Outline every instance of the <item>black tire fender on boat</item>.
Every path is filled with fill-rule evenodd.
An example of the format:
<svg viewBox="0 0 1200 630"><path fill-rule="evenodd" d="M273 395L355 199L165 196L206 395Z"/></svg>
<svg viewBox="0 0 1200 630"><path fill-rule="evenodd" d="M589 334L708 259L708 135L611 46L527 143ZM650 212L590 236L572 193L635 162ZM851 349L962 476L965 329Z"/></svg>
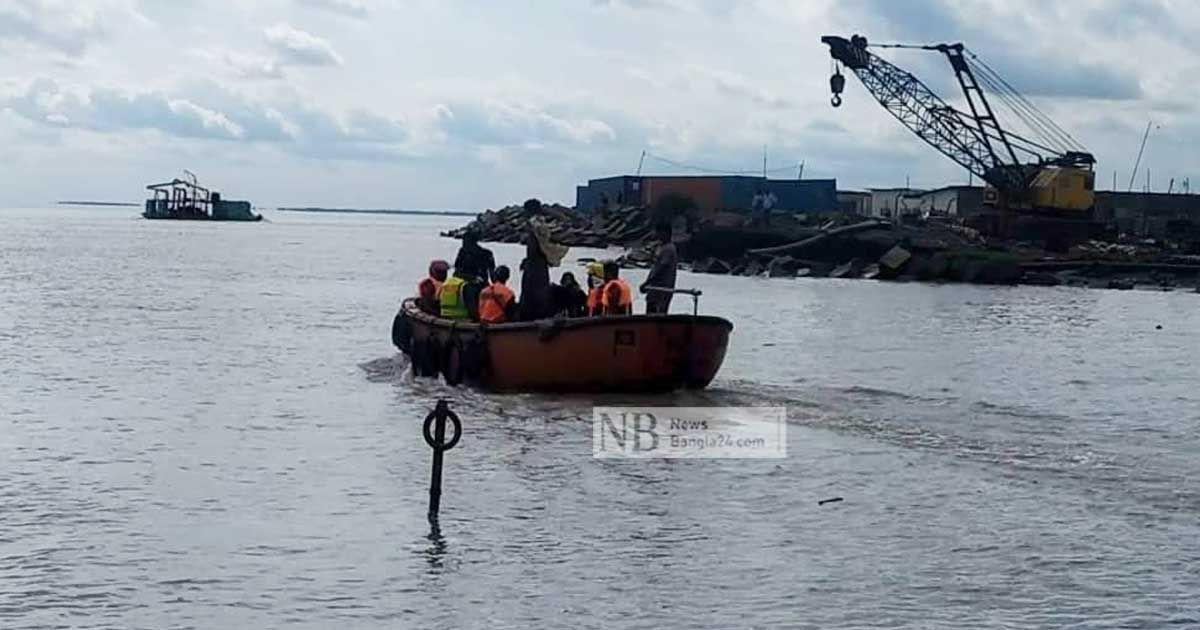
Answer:
<svg viewBox="0 0 1200 630"><path fill-rule="evenodd" d="M392 329L392 340L394 345L401 351L411 357L413 354L413 342L411 325L409 321L401 310L394 318Z"/></svg>
<svg viewBox="0 0 1200 630"><path fill-rule="evenodd" d="M412 367L412 371L414 376L420 377L425 375L424 361L425 343L414 337L411 344L411 350L408 356Z"/></svg>
<svg viewBox="0 0 1200 630"><path fill-rule="evenodd" d="M439 372L438 367L439 363L437 354L439 350L435 340L427 338L423 340L414 337L411 346L410 358L414 376L421 377L436 377Z"/></svg>
<svg viewBox="0 0 1200 630"><path fill-rule="evenodd" d="M417 356L420 369L420 376L427 377L437 377L440 372L441 358L441 349L440 345L435 338L430 337L421 342L421 349L419 353L413 352Z"/></svg>
<svg viewBox="0 0 1200 630"><path fill-rule="evenodd" d="M463 372L465 379L473 382L482 379L488 368L488 360L487 345L485 333L481 331L466 340L462 347L463 352L462 356Z"/></svg>
<svg viewBox="0 0 1200 630"><path fill-rule="evenodd" d="M447 343L442 353L441 372L447 384L453 386L461 384L464 377L464 360L466 353L463 348L461 343L456 337L450 339Z"/></svg>

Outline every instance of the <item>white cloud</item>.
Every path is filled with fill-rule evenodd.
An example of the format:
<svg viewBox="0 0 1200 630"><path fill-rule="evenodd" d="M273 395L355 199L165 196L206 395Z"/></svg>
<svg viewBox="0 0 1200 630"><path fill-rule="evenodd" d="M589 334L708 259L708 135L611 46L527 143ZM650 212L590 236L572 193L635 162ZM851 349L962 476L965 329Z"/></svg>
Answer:
<svg viewBox="0 0 1200 630"><path fill-rule="evenodd" d="M367 6L362 2L358 0L295 0L296 4L330 11L357 18L365 18L369 12Z"/></svg>
<svg viewBox="0 0 1200 630"><path fill-rule="evenodd" d="M530 106L490 100L479 103L463 103L440 106L439 111L439 122L449 136L473 143L484 145L525 145L539 147L552 143L592 144L616 140L615 130L603 121L587 116L559 116Z"/></svg>
<svg viewBox="0 0 1200 630"><path fill-rule="evenodd" d="M283 23L280 23L266 29L264 33L266 40L278 56L279 62L285 65L314 66L343 65L344 60L333 48L329 41Z"/></svg>
<svg viewBox="0 0 1200 630"><path fill-rule="evenodd" d="M829 55L819 36L860 32L878 42L927 43L960 39L1098 156L1098 182L1126 181L1147 117L1163 127L1152 134L1143 162L1163 184L1200 173L1193 77L1200 68L1200 45L1187 35L1200 24L1200 3L1147 0L1096 0L1080 5L979 0L882 1L589 0L553 3L473 3L460 0L273 0L247 3L234 0L0 0L0 139L12 161L87 161L102 151L114 172L125 167L136 182L169 146L185 147L188 160L218 170L234 153L255 197L269 198L353 160L354 194L378 196L373 202L473 207L529 197L570 200L575 183L592 176L632 171L642 149L685 162L741 169L760 167L763 145L769 145L771 165L807 160L805 176L835 177L846 187L918 182L930 184L966 182L966 174L901 126L850 75L841 109L829 107ZM880 51L953 102L959 87L943 56L919 51ZM17 202L13 192L44 188L52 199L56 179L0 169L0 205ZM297 201L336 203L348 188L307 181L305 190L330 198ZM485 184L460 185L474 174ZM33 87L35 77L55 79Z"/></svg>
<svg viewBox="0 0 1200 630"><path fill-rule="evenodd" d="M300 100L289 100L274 106L250 99L216 84L205 82L180 92L170 93L154 91L132 92L110 87L64 86L51 79L37 79L22 88L7 87L5 93L0 93L0 108L7 108L31 122L54 127L104 133L147 130L182 138L266 143L299 155L340 159L397 159L411 154L406 145L409 135L406 122L359 108L338 116Z"/></svg>
<svg viewBox="0 0 1200 630"><path fill-rule="evenodd" d="M142 129L151 129L182 137L231 140L244 138L244 130L224 115L185 99L172 97L158 92L133 92L107 87L84 90L68 88L50 79L39 79L30 83L24 92L10 97L0 102L33 122L42 122L58 127L83 129L102 132Z"/></svg>
<svg viewBox="0 0 1200 630"><path fill-rule="evenodd" d="M80 56L92 42L106 36L119 24L132 22L144 25L147 21L129 0L90 0L86 1L56 0L0 0L0 44L5 40L18 41L40 47L48 48L72 56Z"/></svg>
<svg viewBox="0 0 1200 630"><path fill-rule="evenodd" d="M225 51L219 55L221 60L234 70L238 76L251 79L283 79L283 68L279 61L271 57L237 51Z"/></svg>

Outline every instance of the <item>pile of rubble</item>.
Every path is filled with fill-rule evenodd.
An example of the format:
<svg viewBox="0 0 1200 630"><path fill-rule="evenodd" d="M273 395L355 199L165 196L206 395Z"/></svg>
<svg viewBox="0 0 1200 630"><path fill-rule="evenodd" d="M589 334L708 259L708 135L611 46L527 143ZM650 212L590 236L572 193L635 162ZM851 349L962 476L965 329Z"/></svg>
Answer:
<svg viewBox="0 0 1200 630"><path fill-rule="evenodd" d="M691 265L694 272L752 276L787 277L872 278L886 280L946 281L985 284L1027 284L1049 286L1063 285L1121 289L1141 288L1170 289L1200 287L1200 260L1166 254L1154 246L1089 241L1073 247L1066 256L1056 257L1028 244L989 242L973 231L949 224L893 225L867 221L856 224L826 225L819 233L784 246L749 250L739 258L698 257Z"/></svg>
<svg viewBox="0 0 1200 630"><path fill-rule="evenodd" d="M762 224L740 215L718 213L689 227L688 238L681 244L680 254L694 272L746 276L860 278L1000 284L1070 285L1104 288L1185 288L1200 285L1200 259L1169 254L1155 244L1088 241L1072 247L1065 255L1053 255L1029 243L988 241L976 230L950 222L929 221L918 224L899 224L857 217L791 217ZM658 244L653 238L654 213L647 207L629 207L589 216L555 203L532 211L518 205L482 212L469 224L441 235L458 239L468 230L476 230L482 242L522 243L530 219L538 218L549 227L553 241L567 246L601 248L616 246L628 250L617 261L625 267L645 268L651 266Z"/></svg>
<svg viewBox="0 0 1200 630"><path fill-rule="evenodd" d="M568 246L602 248L610 246L633 246L643 241L652 230L650 210L640 207L630 207L595 216L585 216L568 207L556 204L548 204L535 211L530 211L519 205L508 206L497 211L487 210L466 226L442 233L445 237L460 238L467 230L476 230L482 242L521 243L530 219L538 218L549 227L552 239L557 243Z"/></svg>
<svg viewBox="0 0 1200 630"><path fill-rule="evenodd" d="M1018 282L1022 275L1019 259L1007 252L988 249L977 234L954 226L932 223L921 226L898 226L875 220L851 222L829 222L801 240L781 246L749 250L740 258L729 260L712 257L701 258L692 263L695 272L772 277L814 277L957 281L992 284Z"/></svg>

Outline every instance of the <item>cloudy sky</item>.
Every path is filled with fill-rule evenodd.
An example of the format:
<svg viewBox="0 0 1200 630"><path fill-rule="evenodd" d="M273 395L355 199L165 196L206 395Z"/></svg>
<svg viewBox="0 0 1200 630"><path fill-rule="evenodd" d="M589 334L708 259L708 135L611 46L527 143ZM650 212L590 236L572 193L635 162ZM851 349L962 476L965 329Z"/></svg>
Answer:
<svg viewBox="0 0 1200 630"><path fill-rule="evenodd" d="M1143 159L1158 190L1189 176L1200 188L1200 127L1195 81L1200 74L1200 4L1190 0L1095 0L1090 2L823 0L556 0L498 2L437 0L0 0L0 206L43 205L64 198L140 200L143 186L189 168L230 197L250 199L260 206L295 205L479 209L535 196L571 203L575 185L591 177L633 172L643 149L675 161L726 169L758 169L766 144L772 169L804 161L806 177L836 177L841 188L965 183L967 175L901 127L850 76L842 108L829 107L829 57L819 35L862 33L877 42L963 41L1098 156L1098 187L1109 188L1115 170L1124 189L1147 121L1156 123ZM948 97L954 93L953 75L944 59L924 51L879 51ZM651 158L646 173L685 172Z"/></svg>

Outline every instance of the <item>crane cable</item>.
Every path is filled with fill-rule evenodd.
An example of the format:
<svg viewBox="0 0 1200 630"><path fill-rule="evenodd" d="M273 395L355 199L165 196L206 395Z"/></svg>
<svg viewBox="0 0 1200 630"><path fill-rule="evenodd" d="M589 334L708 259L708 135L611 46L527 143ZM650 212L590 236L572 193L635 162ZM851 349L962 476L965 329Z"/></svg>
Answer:
<svg viewBox="0 0 1200 630"><path fill-rule="evenodd" d="M1044 151L1062 153L1069 149L1057 135L1042 122L1031 114L1026 113L1023 107L1009 94L990 77L986 73L980 72L977 76L984 85L999 98L1004 105L1037 137L1048 146L1021 138L1032 145ZM1015 137L1020 137L1008 132Z"/></svg>
<svg viewBox="0 0 1200 630"><path fill-rule="evenodd" d="M1070 141L1060 133L1048 125L1046 121L1029 110L1018 100L985 73L980 72L979 76L994 94L998 96L1010 111L1014 115L1032 132L1045 143L1054 146L1051 150L1061 153L1070 150Z"/></svg>
<svg viewBox="0 0 1200 630"><path fill-rule="evenodd" d="M1067 148L1082 149L1082 144L1056 123L1010 84L998 73L969 49L965 49L974 66L983 70L990 75L1012 95L1019 102L1048 128L1054 133L1055 137L1064 143Z"/></svg>
<svg viewBox="0 0 1200 630"><path fill-rule="evenodd" d="M964 46L963 50L968 57L968 61L978 77L1032 133L1048 146L1014 136L1044 151L1064 153L1073 150L1084 150L1083 145L1049 117L971 50ZM934 45L888 44L873 43L869 46L873 48L894 49L940 50ZM1023 147L1025 151L1036 155L1036 152Z"/></svg>
<svg viewBox="0 0 1200 630"><path fill-rule="evenodd" d="M1017 95L1004 87L999 76L988 68L972 64L979 79L1009 108L1012 113L1043 141L1052 146L1054 151L1062 152L1069 149L1069 143L1061 134L1057 133L1045 117L1037 114L1020 101Z"/></svg>

